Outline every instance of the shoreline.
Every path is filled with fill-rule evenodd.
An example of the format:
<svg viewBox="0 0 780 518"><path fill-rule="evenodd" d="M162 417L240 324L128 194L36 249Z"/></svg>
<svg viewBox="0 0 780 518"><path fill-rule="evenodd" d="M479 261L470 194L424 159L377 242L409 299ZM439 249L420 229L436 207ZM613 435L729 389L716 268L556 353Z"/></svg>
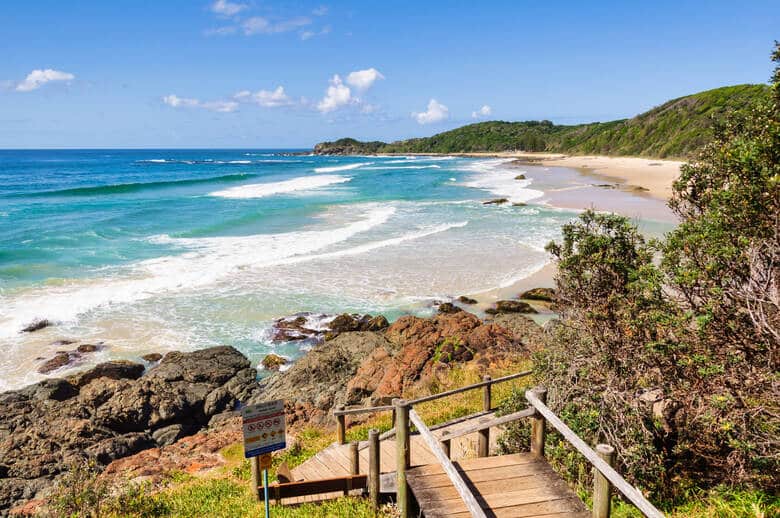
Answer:
<svg viewBox="0 0 780 518"><path fill-rule="evenodd" d="M673 160L655 159L636 157L613 157L598 155L570 155L555 153L509 151L505 152L436 153L406 153L378 154L374 156L452 156L470 158L497 158L516 159L520 165L551 167L563 167L575 170L584 175L603 180L611 180L624 186L626 191L635 194L643 194L665 201L671 199L673 182L679 177L681 167L685 162Z"/></svg>

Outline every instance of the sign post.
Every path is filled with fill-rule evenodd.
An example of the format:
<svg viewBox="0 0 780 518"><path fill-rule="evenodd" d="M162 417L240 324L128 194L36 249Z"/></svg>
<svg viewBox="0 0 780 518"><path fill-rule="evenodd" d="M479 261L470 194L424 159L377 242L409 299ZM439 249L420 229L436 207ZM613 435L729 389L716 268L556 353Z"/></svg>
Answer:
<svg viewBox="0 0 780 518"><path fill-rule="evenodd" d="M245 458L251 458L253 490L258 498L257 490L259 470L262 470L262 484L264 489L265 517L269 518L268 468L270 468L272 461L271 452L286 448L286 435L284 405L284 400L277 400L244 407L241 410L243 430Z"/></svg>

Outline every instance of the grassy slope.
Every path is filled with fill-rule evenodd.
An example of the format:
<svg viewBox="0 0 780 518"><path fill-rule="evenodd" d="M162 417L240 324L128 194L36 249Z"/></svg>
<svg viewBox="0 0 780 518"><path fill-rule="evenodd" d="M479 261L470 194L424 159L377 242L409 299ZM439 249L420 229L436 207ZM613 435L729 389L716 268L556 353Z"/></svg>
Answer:
<svg viewBox="0 0 780 518"><path fill-rule="evenodd" d="M331 143L323 143L315 149L339 148L344 154L375 153L434 153L524 151L542 151L623 156L640 156L658 158L687 158L693 156L710 138L712 120L727 111L743 111L767 96L769 89L766 85L739 85L710 90L672 100L633 118L608 122L573 125L555 125L548 121L507 122L495 121L476 123L428 137L383 144L379 142L361 143L352 139L344 139Z"/></svg>

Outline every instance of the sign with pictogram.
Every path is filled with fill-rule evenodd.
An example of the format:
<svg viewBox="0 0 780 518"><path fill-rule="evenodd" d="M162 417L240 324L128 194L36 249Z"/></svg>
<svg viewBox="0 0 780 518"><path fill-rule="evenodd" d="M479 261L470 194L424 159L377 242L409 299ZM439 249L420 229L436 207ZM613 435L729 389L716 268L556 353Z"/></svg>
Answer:
<svg viewBox="0 0 780 518"><path fill-rule="evenodd" d="M284 406L284 400L275 400L245 407L241 409L243 425L244 449L246 459L286 448L286 436Z"/></svg>

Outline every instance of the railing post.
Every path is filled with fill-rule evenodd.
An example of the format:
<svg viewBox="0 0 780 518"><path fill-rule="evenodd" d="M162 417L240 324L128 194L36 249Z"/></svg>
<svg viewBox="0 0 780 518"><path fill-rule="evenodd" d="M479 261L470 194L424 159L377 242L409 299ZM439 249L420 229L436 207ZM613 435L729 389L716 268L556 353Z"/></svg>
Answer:
<svg viewBox="0 0 780 518"><path fill-rule="evenodd" d="M545 439L545 428L546 420L538 411L532 419L531 444L531 453L535 456L540 457L544 457ZM545 388L538 387L532 390L536 396L542 403L546 405L546 396L547 392Z"/></svg>
<svg viewBox="0 0 780 518"><path fill-rule="evenodd" d="M593 513L593 518L609 518L611 510L611 493L612 485L600 471L594 467ZM612 446L605 444L598 444L595 449L599 457L607 463L610 467L614 467L615 457L615 450Z"/></svg>
<svg viewBox="0 0 780 518"><path fill-rule="evenodd" d="M392 403L395 408L396 419L395 422L397 455L396 462L396 471L397 475L396 486L397 502L400 518L409 518L410 514L410 504L409 491L406 480L406 471L410 464L409 411L409 407L404 399L394 399Z"/></svg>
<svg viewBox="0 0 780 518"><path fill-rule="evenodd" d="M350 475L359 475L359 458L358 453L359 449L359 445L358 441L352 441L350 444ZM352 484L351 480L349 480L344 491L344 495L347 497L352 489Z"/></svg>
<svg viewBox="0 0 780 518"><path fill-rule="evenodd" d="M478 432L478 440L477 457L485 457L489 456L490 430L491 429L487 428ZM483 410L487 412L491 410L491 391L492 385L488 384L483 387ZM483 381L489 381L493 378L487 375L483 377Z"/></svg>
<svg viewBox="0 0 780 518"><path fill-rule="evenodd" d="M378 512L379 506L380 480L380 454L379 431L375 429L371 429L368 434L369 452L369 472L368 481L370 501L375 514Z"/></svg>
<svg viewBox="0 0 780 518"><path fill-rule="evenodd" d="M447 458L451 458L451 439L445 437L449 435L449 431L445 430L441 433L440 444Z"/></svg>
<svg viewBox="0 0 780 518"><path fill-rule="evenodd" d="M342 445L346 443L346 415L342 414L336 416L337 418L337 442ZM336 411L342 411L346 408L344 405L340 405L336 407Z"/></svg>

